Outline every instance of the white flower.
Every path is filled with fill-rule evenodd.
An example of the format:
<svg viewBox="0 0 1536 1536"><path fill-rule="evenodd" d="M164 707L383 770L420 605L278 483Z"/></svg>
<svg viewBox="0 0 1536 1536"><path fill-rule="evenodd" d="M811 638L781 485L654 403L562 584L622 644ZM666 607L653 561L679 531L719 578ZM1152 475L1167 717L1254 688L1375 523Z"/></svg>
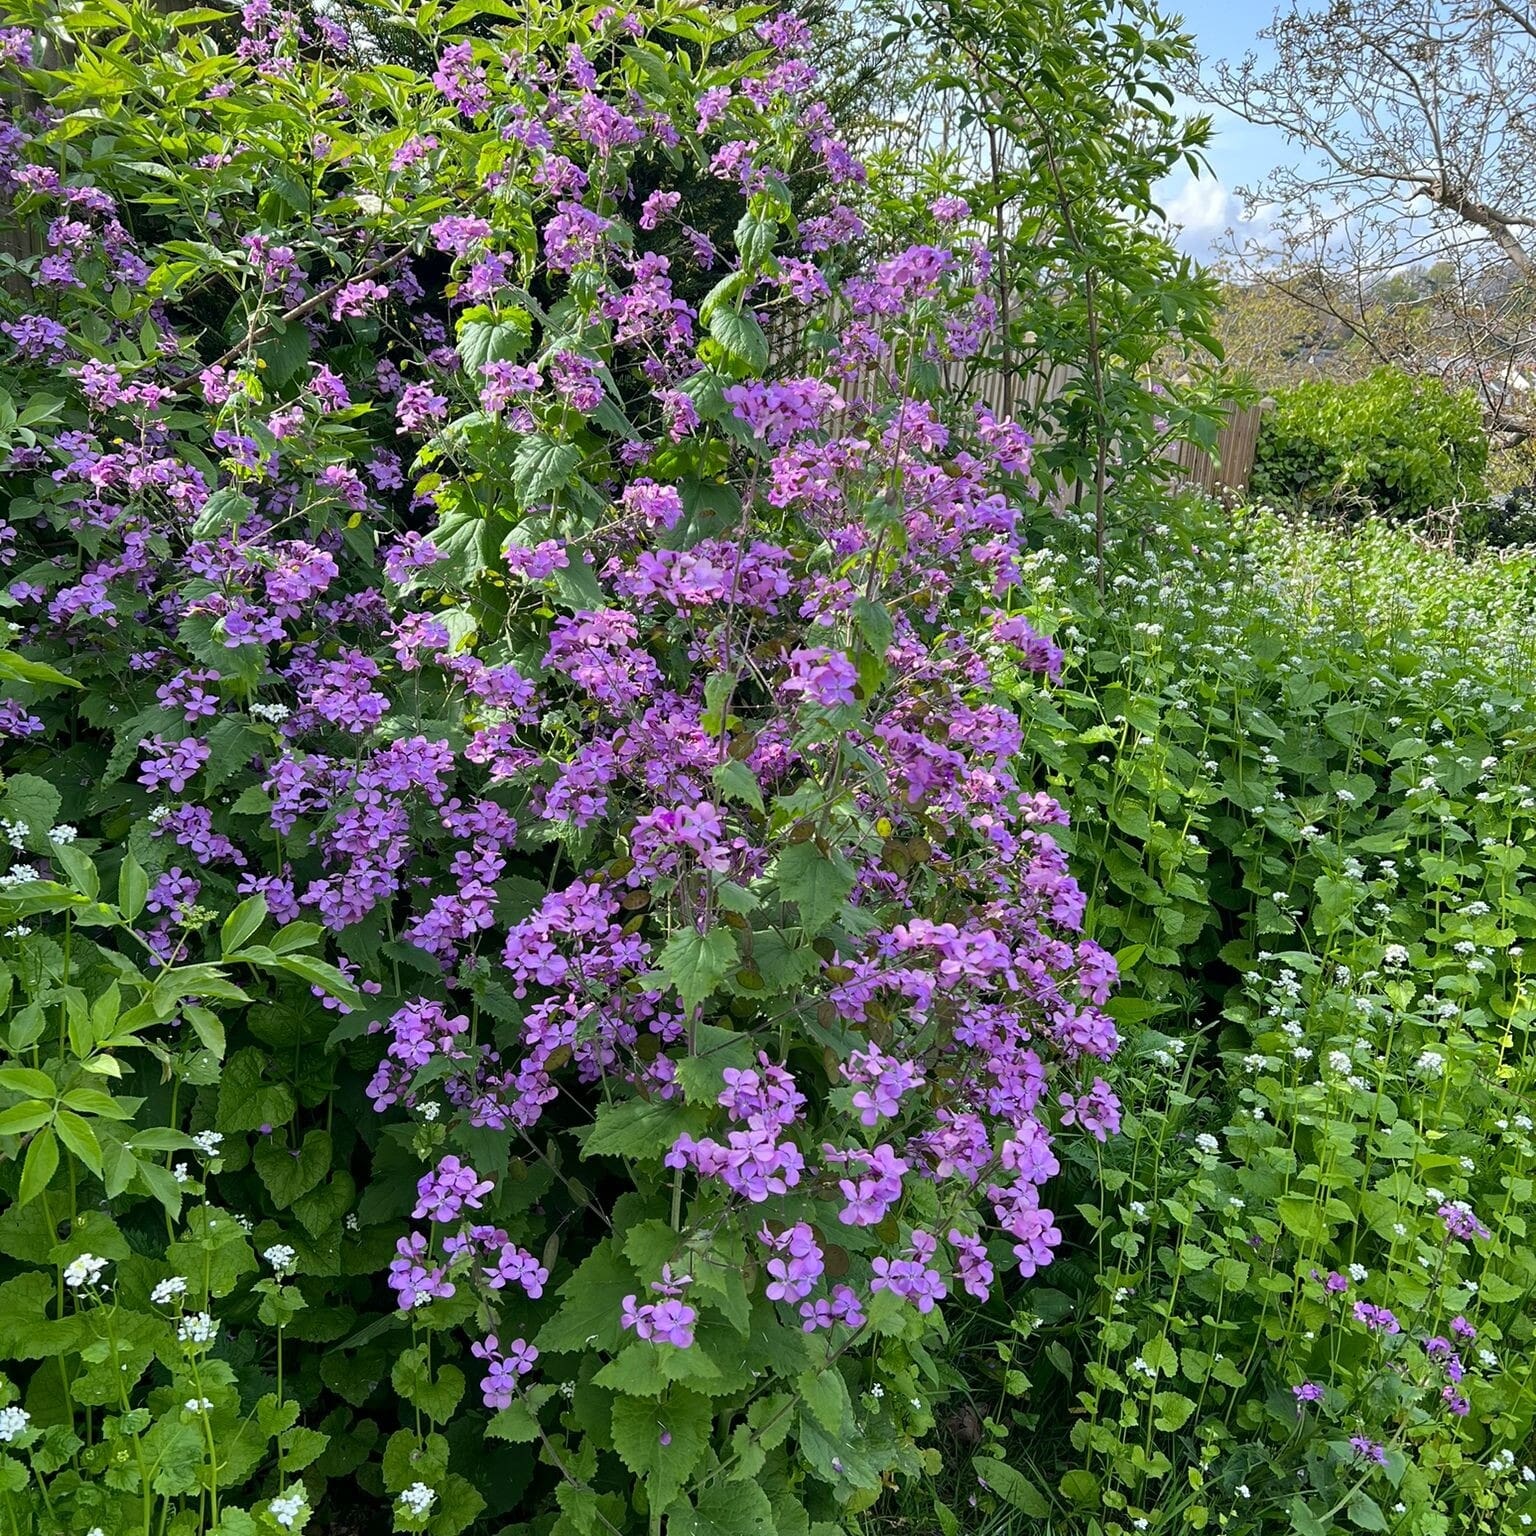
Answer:
<svg viewBox="0 0 1536 1536"><path fill-rule="evenodd" d="M1330 1069L1336 1073L1345 1074L1349 1073L1353 1064L1351 1058L1345 1051L1335 1050L1329 1053L1327 1057L1327 1063Z"/></svg>
<svg viewBox="0 0 1536 1536"><path fill-rule="evenodd" d="M1210 1155L1214 1155L1220 1151L1220 1143L1216 1137L1208 1133L1200 1133L1194 1138L1196 1146L1201 1152Z"/></svg>
<svg viewBox="0 0 1536 1536"><path fill-rule="evenodd" d="M1402 1237L1407 1235L1407 1228L1405 1224L1401 1222L1394 1222L1393 1227L1394 1235Z"/></svg>
<svg viewBox="0 0 1536 1536"><path fill-rule="evenodd" d="M269 1511L277 1524L287 1529L293 1528L306 1507L305 1493L300 1489L273 1498L269 1504Z"/></svg>
<svg viewBox="0 0 1536 1536"><path fill-rule="evenodd" d="M1385 948L1382 958L1382 963L1387 966L1399 966L1406 965L1410 958L1409 950L1401 944L1391 944Z"/></svg>
<svg viewBox="0 0 1536 1536"><path fill-rule="evenodd" d="M399 1494L399 1501L411 1516L420 1518L426 1514L436 1499L435 1491L419 1480Z"/></svg>
<svg viewBox="0 0 1536 1536"><path fill-rule="evenodd" d="M213 1402L206 1397L188 1399L183 1406L187 1412L200 1413L210 1411L214 1406Z"/></svg>
<svg viewBox="0 0 1536 1536"><path fill-rule="evenodd" d="M85 1287L95 1287L107 1266L108 1260L87 1253L81 1255L72 1261L65 1267L63 1275L65 1284L72 1290L78 1290Z"/></svg>
<svg viewBox="0 0 1536 1536"><path fill-rule="evenodd" d="M1240 1484L1236 1490L1237 1494L1243 1499L1247 1499L1251 1498L1251 1492L1249 1488L1246 1484Z"/></svg>
<svg viewBox="0 0 1536 1536"><path fill-rule="evenodd" d="M56 844L65 845L74 843L78 836L78 829L71 824L62 823L50 829L49 834L50 840Z"/></svg>
<svg viewBox="0 0 1536 1536"><path fill-rule="evenodd" d="M1358 1263L1351 1263L1348 1267L1349 1274L1355 1282L1362 1283L1368 1279L1368 1270L1362 1265Z"/></svg>
<svg viewBox="0 0 1536 1536"><path fill-rule="evenodd" d="M15 1406L0 1407L0 1443L10 1443L27 1430L30 1421L30 1414L25 1410Z"/></svg>
<svg viewBox="0 0 1536 1536"><path fill-rule="evenodd" d="M353 1212L348 1212L344 1219L344 1226L347 1231L354 1232L359 1231L360 1225L357 1215Z"/></svg>
<svg viewBox="0 0 1536 1536"><path fill-rule="evenodd" d="M1242 1064L1247 1071L1256 1072L1264 1069L1267 1063L1267 1059L1262 1053L1251 1053L1243 1058Z"/></svg>
<svg viewBox="0 0 1536 1536"><path fill-rule="evenodd" d="M176 1182L182 1184L189 1182L191 1177L188 1165L184 1162L177 1162L173 1169L173 1176Z"/></svg>
<svg viewBox="0 0 1536 1536"><path fill-rule="evenodd" d="M178 1325L178 1338L182 1343L199 1345L211 1342L217 1334L218 1324L207 1312L197 1312L183 1316Z"/></svg>
<svg viewBox="0 0 1536 1536"><path fill-rule="evenodd" d="M436 1122L441 1112L441 1105L436 1101L427 1101L419 1106L422 1117L429 1123Z"/></svg>
<svg viewBox="0 0 1536 1536"><path fill-rule="evenodd" d="M1437 1077L1443 1074L1445 1062L1444 1055L1436 1051L1425 1049L1419 1056L1415 1064L1415 1069L1421 1076L1430 1077Z"/></svg>
<svg viewBox="0 0 1536 1536"><path fill-rule="evenodd" d="M870 1387L870 1396L878 1401L883 1398L885 1389L881 1383L877 1382Z"/></svg>
<svg viewBox="0 0 1536 1536"><path fill-rule="evenodd" d="M1354 793L1346 789L1341 788L1335 791L1336 797L1341 803L1348 804L1353 804L1356 799Z"/></svg>
<svg viewBox="0 0 1536 1536"><path fill-rule="evenodd" d="M185 1294L188 1288L188 1283L186 1277L176 1276L159 1282L152 1290L150 1299L154 1305L167 1305L176 1298Z"/></svg>
<svg viewBox="0 0 1536 1536"><path fill-rule="evenodd" d="M287 706L279 703L254 703L250 705L250 713L258 718L273 724L280 723L289 717L290 711Z"/></svg>
<svg viewBox="0 0 1536 1536"><path fill-rule="evenodd" d="M219 1156L224 1134L213 1130L205 1130L193 1135L192 1140L204 1157L211 1160Z"/></svg>
<svg viewBox="0 0 1536 1536"><path fill-rule="evenodd" d="M277 1276L281 1278L293 1270L296 1263L296 1252L291 1246L284 1244L275 1244L264 1251L263 1257L272 1268Z"/></svg>
<svg viewBox="0 0 1536 1536"><path fill-rule="evenodd" d="M30 831L29 825L23 821L6 819L0 819L0 829L3 829L7 840L13 848L19 849L23 848Z"/></svg>

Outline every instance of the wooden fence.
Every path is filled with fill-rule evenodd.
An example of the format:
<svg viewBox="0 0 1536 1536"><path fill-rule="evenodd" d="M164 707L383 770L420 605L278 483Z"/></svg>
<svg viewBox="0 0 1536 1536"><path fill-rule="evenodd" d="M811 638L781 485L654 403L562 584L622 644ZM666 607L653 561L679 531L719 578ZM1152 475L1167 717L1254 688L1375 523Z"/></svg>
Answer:
<svg viewBox="0 0 1536 1536"><path fill-rule="evenodd" d="M1168 444L1163 456L1175 464L1179 478L1209 492L1245 492L1252 474L1263 408L1257 405L1241 408L1230 406L1213 454L1185 441ZM1078 370L1064 365L1007 374L999 366L949 360L939 364L942 387L983 402L997 414L1035 416L1041 407L1062 394ZM790 367L799 355L804 333L794 323L769 335L775 357ZM839 393L849 400L860 398L876 381L873 366L868 364L838 382ZM1082 487L1057 485L1056 492L1073 500L1082 493Z"/></svg>

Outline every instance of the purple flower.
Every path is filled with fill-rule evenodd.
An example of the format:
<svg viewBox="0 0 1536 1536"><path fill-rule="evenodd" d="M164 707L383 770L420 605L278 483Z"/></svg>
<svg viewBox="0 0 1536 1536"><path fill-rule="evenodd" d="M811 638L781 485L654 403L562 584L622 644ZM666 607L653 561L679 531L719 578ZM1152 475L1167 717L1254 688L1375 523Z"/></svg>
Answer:
<svg viewBox="0 0 1536 1536"><path fill-rule="evenodd" d="M1490 1230L1477 1219L1470 1206L1465 1202L1444 1203L1439 1207L1438 1214L1446 1226L1448 1236L1464 1240L1487 1239L1491 1237Z"/></svg>
<svg viewBox="0 0 1536 1536"><path fill-rule="evenodd" d="M853 690L858 681L857 670L845 653L825 647L812 647L794 650L789 657L790 676L780 687L785 694L802 694L815 704L828 708L855 704L857 700Z"/></svg>
<svg viewBox="0 0 1536 1536"><path fill-rule="evenodd" d="M422 431L432 423L443 420L446 414L447 397L435 393L428 384L418 382L406 386L396 406L399 433L412 433Z"/></svg>
<svg viewBox="0 0 1536 1536"><path fill-rule="evenodd" d="M1362 1435L1351 1436L1349 1444L1361 1459L1379 1466L1386 1466L1387 1458L1385 1448Z"/></svg>
<svg viewBox="0 0 1536 1536"><path fill-rule="evenodd" d="M1308 1381L1292 1386L1291 1391L1298 1404L1314 1403L1322 1401L1324 1395L1323 1388L1315 1383Z"/></svg>
<svg viewBox="0 0 1536 1536"><path fill-rule="evenodd" d="M1401 1332L1399 1321L1389 1309L1358 1300L1354 1305L1354 1317L1373 1331L1381 1331L1391 1336Z"/></svg>
<svg viewBox="0 0 1536 1536"><path fill-rule="evenodd" d="M462 1164L457 1156L450 1154L442 1158L434 1172L423 1176L418 1182L418 1201L412 1213L413 1219L446 1222L456 1219L464 1209L481 1209L481 1196L494 1188L493 1181L481 1179L472 1167Z"/></svg>

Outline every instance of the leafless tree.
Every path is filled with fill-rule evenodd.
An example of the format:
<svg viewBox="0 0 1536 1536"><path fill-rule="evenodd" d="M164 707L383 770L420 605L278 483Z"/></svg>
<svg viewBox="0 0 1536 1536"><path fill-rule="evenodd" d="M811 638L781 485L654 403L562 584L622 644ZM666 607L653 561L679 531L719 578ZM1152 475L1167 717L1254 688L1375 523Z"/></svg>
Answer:
<svg viewBox="0 0 1536 1536"><path fill-rule="evenodd" d="M1536 433L1536 405L1530 402L1536 305L1536 18L1529 0L1337 0L1321 5L1289 1L1259 35L1272 45L1274 60L1204 61L1189 88L1248 121L1280 130L1300 153L1296 162L1239 191L1255 233L1233 241L1232 253L1251 282L1284 285L1288 294L1330 316L1363 354L1476 386L1500 442L1516 443Z"/></svg>

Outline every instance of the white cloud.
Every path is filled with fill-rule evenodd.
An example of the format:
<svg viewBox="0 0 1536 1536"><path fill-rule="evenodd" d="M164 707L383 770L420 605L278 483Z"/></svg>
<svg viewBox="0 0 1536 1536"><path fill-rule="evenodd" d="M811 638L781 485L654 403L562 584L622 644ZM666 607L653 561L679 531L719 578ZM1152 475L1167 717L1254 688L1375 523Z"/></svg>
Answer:
<svg viewBox="0 0 1536 1536"><path fill-rule="evenodd" d="M1219 178L1186 175L1178 183L1166 182L1159 189L1169 235L1180 249L1202 259L1208 259L1229 229L1236 233L1240 242L1267 229L1273 211L1267 207L1257 208L1251 217L1245 217L1243 200L1227 188Z"/></svg>

